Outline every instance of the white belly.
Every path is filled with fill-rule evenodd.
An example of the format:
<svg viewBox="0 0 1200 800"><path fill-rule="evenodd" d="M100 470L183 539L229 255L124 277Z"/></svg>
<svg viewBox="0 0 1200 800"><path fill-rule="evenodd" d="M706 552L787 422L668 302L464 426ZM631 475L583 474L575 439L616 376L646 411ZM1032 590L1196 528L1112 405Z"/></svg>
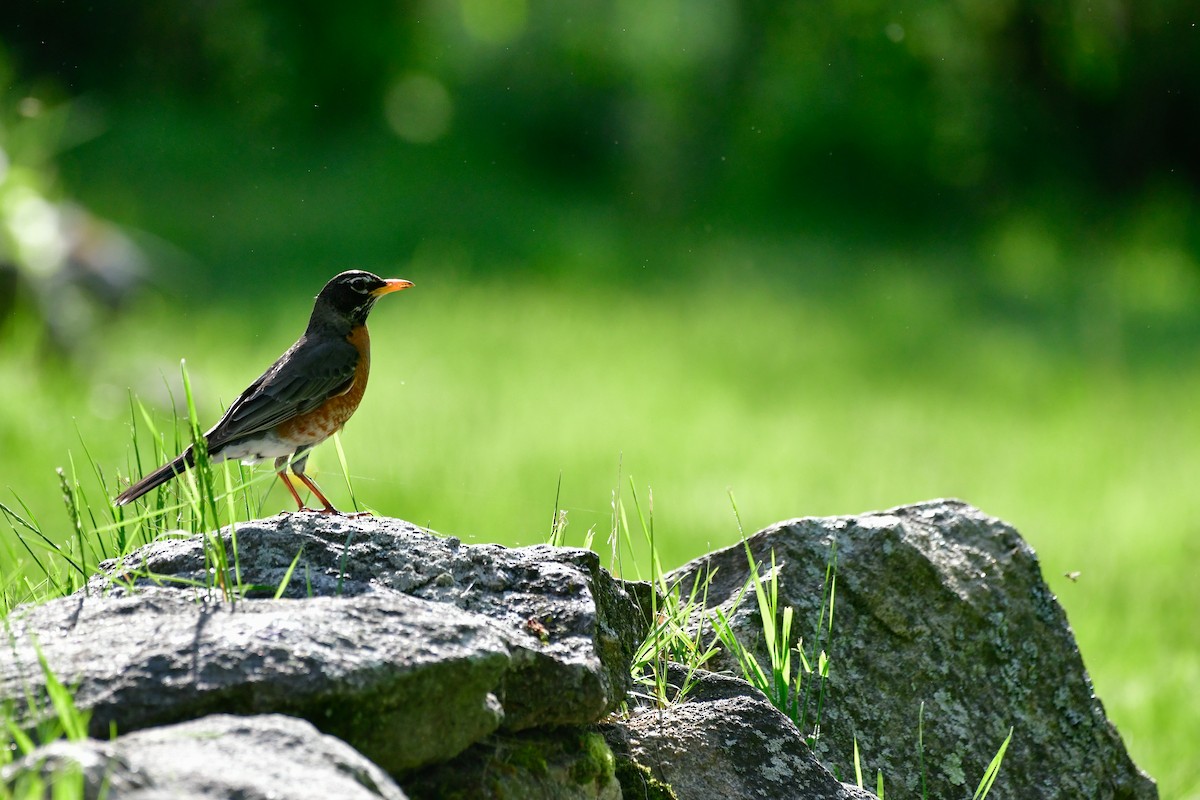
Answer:
<svg viewBox="0 0 1200 800"><path fill-rule="evenodd" d="M284 442L272 433L261 436L256 442L232 443L222 448L220 453L211 459L215 463L226 460L239 460L245 464L252 464L263 460L292 455L296 449L295 445Z"/></svg>

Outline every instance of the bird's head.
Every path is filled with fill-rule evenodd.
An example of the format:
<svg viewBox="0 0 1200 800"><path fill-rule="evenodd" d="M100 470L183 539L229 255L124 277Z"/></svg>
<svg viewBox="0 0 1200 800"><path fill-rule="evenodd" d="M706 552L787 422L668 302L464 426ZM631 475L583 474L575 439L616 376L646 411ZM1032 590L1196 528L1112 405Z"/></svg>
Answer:
<svg viewBox="0 0 1200 800"><path fill-rule="evenodd" d="M386 294L412 287L413 283L403 279L385 279L366 271L352 270L337 275L328 282L316 297L313 320L331 315L338 320L345 319L351 326L364 324L371 309L378 298Z"/></svg>

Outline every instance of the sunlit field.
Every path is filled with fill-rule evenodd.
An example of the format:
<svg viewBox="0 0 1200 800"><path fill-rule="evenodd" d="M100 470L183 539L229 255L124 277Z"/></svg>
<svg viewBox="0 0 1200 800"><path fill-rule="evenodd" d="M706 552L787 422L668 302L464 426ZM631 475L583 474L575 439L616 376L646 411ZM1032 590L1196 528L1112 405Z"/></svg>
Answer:
<svg viewBox="0 0 1200 800"><path fill-rule="evenodd" d="M398 148L387 134L246 144L228 126L155 106L115 114L112 133L63 154L61 168L73 192L97 212L142 231L155 263L151 286L133 307L79 342L70 360L48 359L26 308L0 334L0 500L66 539L70 530L55 468L80 476L92 504L103 503L91 463L104 472L110 497L131 470L131 404L144 403L160 430L184 411L179 361L186 360L202 424L207 424L301 333L320 284L343 268L362 268L415 281L415 289L383 299L372 314L373 370L363 405L340 437L358 503L469 542L533 543L548 540L557 510L566 511L568 545L591 539L608 564L614 491L652 507L658 548L667 568L738 539L731 492L748 531L794 516L851 514L937 497L956 496L1014 524L1040 553L1046 579L1067 610L1098 692L1137 762L1158 780L1164 798L1200 798L1200 718L1193 710L1200 679L1200 586L1193 577L1200 552L1200 420L1191 410L1200 391L1198 286L1186 249L1191 205L1166 186L1134 209L1094 210L1103 226L1061 214L1058 194L946 236L933 224L912 231L879 209L869 225L844 210L792 206L765 220L727 209L686 219L618 211L565 184L536 184L473 143L421 150ZM333 443L316 450L308 469L339 508L352 503ZM0 525L5 586L28 559L8 525ZM293 507L284 489L268 477L260 485L263 515Z"/></svg>
<svg viewBox="0 0 1200 800"><path fill-rule="evenodd" d="M1195 561L1200 552L1194 475L1200 474L1200 420L1186 412L1200 388L1196 363L1135 363L1054 335L1048 321L993 314L950 282L882 270L870 280L835 284L727 276L646 288L441 279L428 264L412 260L391 270L416 282L414 290L384 299L372 314L373 372L364 404L341 436L357 500L371 508L471 542L533 543L547 540L556 503L568 513L567 543L580 544L590 528L606 561L613 490L653 497L654 525L668 567L737 539L730 491L749 530L793 516L848 514L940 496L960 497L1015 524L1041 555L1044 575L1066 608L1096 687L1139 764L1159 779L1165 797L1196 797L1200 783L1194 755L1200 732L1192 698L1200 682ZM300 333L317 286L280 285L262 318L243 300L208 306L189 296L151 302L123 319L79 369L32 372L36 348L20 345L0 362L3 502L21 498L45 529L68 531L54 467L87 464L83 448L110 475L128 468L131 389L169 429L171 393L182 403L178 361L186 359L203 421L208 422ZM318 449L309 468L337 506L350 503L334 446ZM266 480L262 511L270 515L291 505L283 489Z"/></svg>
<svg viewBox="0 0 1200 800"><path fill-rule="evenodd" d="M394 516L470 543L588 542L624 577L646 577L646 546L616 563L609 540L621 505L652 515L656 546L667 569L739 539L735 505L746 533L794 516L852 514L955 496L1013 524L1038 551L1045 578L1066 609L1097 691L1133 756L1170 800L1200 800L1200 413L1200 151L1193 145L1200 113L1194 2L1034 4L755 4L455 2L377 5L222 3L198 13L132 0L117 14L63 4L15 3L0 18L0 606L69 591L87 570L60 558L65 580L36 563L63 541L88 565L162 531L157 518L116 524L108 499L185 443L184 361L201 427L209 425L303 331L315 294L334 273L358 268L415 282L372 311L373 369L363 404L337 440L318 447L307 468L336 506ZM268 468L260 467L243 510L266 516L295 506Z"/></svg>

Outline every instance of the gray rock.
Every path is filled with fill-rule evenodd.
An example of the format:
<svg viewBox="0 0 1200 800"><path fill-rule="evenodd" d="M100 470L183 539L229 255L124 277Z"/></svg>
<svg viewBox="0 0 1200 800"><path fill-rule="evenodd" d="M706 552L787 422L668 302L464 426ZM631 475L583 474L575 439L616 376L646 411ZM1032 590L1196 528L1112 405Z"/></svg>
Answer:
<svg viewBox="0 0 1200 800"><path fill-rule="evenodd" d="M1134 765L1094 692L1064 613L1042 579L1036 555L1013 528L959 501L933 501L855 517L801 519L777 524L749 538L756 561L769 565L773 549L779 570L781 604L796 608L795 630L811 648L822 607L822 591L831 544L837 541L836 597L832 641L825 645L831 665L815 751L825 762L850 775L855 735L866 772L884 771L886 791L913 796L920 792L917 723L920 704L924 702L924 760L929 797L969 797L1011 726L1015 731L993 791L995 797L1146 800L1158 797L1154 782ZM709 603L729 609L748 574L745 550L740 544L688 564L667 576L690 587L695 576L719 567L709 591ZM756 603L751 591L732 617L739 637L766 664ZM716 665L735 668L726 653ZM808 714L815 716L815 693Z"/></svg>
<svg viewBox="0 0 1200 800"><path fill-rule="evenodd" d="M76 688L75 705L91 712L90 735L106 737L111 723L122 733L217 713L281 713L301 717L346 741L391 773L450 757L499 727L504 715L497 696L512 662L506 642L484 619L447 606L401 595L245 601L233 606L202 602L181 591L149 587L129 597L74 596L15 613L9 621L15 643L0 654L0 697L20 698L23 686L39 687L44 681L31 637L35 637L60 682Z"/></svg>
<svg viewBox="0 0 1200 800"><path fill-rule="evenodd" d="M11 614L13 646L0 650L0 698L22 698L26 685L37 692L44 683L32 642L35 637L62 682L77 687L76 704L92 713L92 735L106 736L110 722L122 733L214 713L282 713L305 717L322 730L344 739L393 774L449 758L498 728L517 730L539 725L591 723L621 703L629 682L629 661L646 625L630 598L588 551L543 547L463 546L455 539L440 539L396 520L295 514L237 526L238 571L227 578L247 595L230 605L216 591L196 587L206 576L200 537L161 541L105 566L107 575L91 580L85 592ZM299 551L302 555L282 600L270 599ZM228 530L222 532L231 554L234 546Z"/></svg>
<svg viewBox="0 0 1200 800"><path fill-rule="evenodd" d="M284 596L351 596L378 593L399 593L451 605L490 619L509 642L517 675L506 683L505 727L514 730L547 724L586 724L618 706L630 686L629 663L645 631L645 620L621 584L600 567L599 555L587 550L545 546L507 548L497 545L463 545L457 538L433 536L404 521L386 518L357 518L312 514L285 514L236 526L241 584L261 587L248 596L273 595L299 552L300 556ZM200 537L151 544L104 568L111 576L142 572L202 583L207 566ZM124 593L124 589L100 575L89 584L93 592ZM232 552L229 529L222 536Z"/></svg>
<svg viewBox="0 0 1200 800"><path fill-rule="evenodd" d="M116 800L269 800L286 797L290 800L405 800L405 795L387 774L337 738L322 734L306 721L277 715L246 717L216 715L189 722L129 734L110 741L57 742L43 747L0 771L0 780L10 791L34 775L47 780L73 768L82 775L83 797Z"/></svg>
<svg viewBox="0 0 1200 800"><path fill-rule="evenodd" d="M660 797L665 793L653 781L665 783L676 800L709 800L713 798L780 800L872 800L875 795L841 782L820 763L806 745L797 726L742 679L702 672L685 700L662 709L636 708L629 717L606 723L601 729L619 759L632 761L653 778L644 779L635 773L622 784L626 800ZM667 674L673 686L682 684L683 669L673 664Z"/></svg>

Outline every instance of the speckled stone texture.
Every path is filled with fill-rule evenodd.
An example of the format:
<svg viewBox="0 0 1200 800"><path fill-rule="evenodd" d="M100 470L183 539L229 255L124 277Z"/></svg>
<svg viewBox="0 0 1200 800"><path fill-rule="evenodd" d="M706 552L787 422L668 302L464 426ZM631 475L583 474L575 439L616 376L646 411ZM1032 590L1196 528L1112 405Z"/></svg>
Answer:
<svg viewBox="0 0 1200 800"><path fill-rule="evenodd" d="M54 742L0 770L0 784L13 789L32 774L50 778L72 768L81 779L82 797L112 800L264 800L331 800L405 800L405 794L384 772L340 740L320 733L306 721L278 715L243 717L216 715L198 720L129 734L110 741Z"/></svg>
<svg viewBox="0 0 1200 800"><path fill-rule="evenodd" d="M1094 691L1063 610L1042 579L1036 555L1014 528L960 501L935 501L851 517L798 519L773 525L748 539L755 559L769 568L772 550L777 561L781 603L796 608L795 631L811 648L822 609L827 564L836 541L836 592L832 638L826 647L831 663L815 753L842 775L852 775L853 742L856 736L865 775L883 771L887 796L920 796L917 717L924 702L924 755L928 797L968 799L1011 726L1015 731L991 797L1049 800L1147 800L1158 797L1155 783L1132 762ZM689 588L696 576L717 568L708 596L709 603L729 609L749 574L745 549L739 544L690 563L667 576ZM732 615L740 641L751 644L761 663L768 664L752 591ZM725 654L715 667L737 668Z"/></svg>
<svg viewBox="0 0 1200 800"><path fill-rule="evenodd" d="M242 584L267 587L249 598L272 596L299 552L300 556L283 596L294 600L310 597L355 597L367 594L402 595L453 607L488 620L509 642L519 680L510 681L505 699L505 728L515 730L549 724L575 724L587 717L596 718L621 703L630 684L628 665L646 627L644 617L622 585L601 568L599 555L589 550L538 545L520 548L463 544L455 537L438 537L397 518L286 514L240 524L236 528ZM150 544L127 556L120 564L105 564L110 575L131 570L202 582L207 566L199 536ZM92 594L119 595L125 591L100 575L88 584ZM232 536L228 527L221 534L232 553ZM142 578L141 587L156 583Z"/></svg>
<svg viewBox="0 0 1200 800"><path fill-rule="evenodd" d="M613 797L617 784L648 798L746 797L848 800L871 796L836 779L852 776L855 736L868 785L881 769L887 796L921 797L916 721L923 702L926 796L967 799L1011 726L1015 731L991 798L1146 800L1158 797L1154 783L1134 766L1092 689L1063 611L1042 580L1035 554L1013 528L959 501L934 501L875 514L782 522L749 539L757 562L776 561L782 603L796 608L795 631L811 653L822 608L827 567L836 542L836 597L832 639L822 644L832 660L812 755L804 743L817 712L814 690L803 731L737 679L704 675L687 702L658 711L639 711L630 695L630 660L648 625L641 609L651 588L613 580L594 553L566 548L473 546L431 535L399 520L289 514L237 526L241 582L250 589L233 604L203 586L207 565L197 537L161 541L137 551L73 596L13 611L7 620L10 645L0 649L0 694L20 717L29 714L26 696L43 696L45 683L34 642L92 720L92 734L104 739L115 722L124 747L165 752L176 745L169 725L230 713L262 715L275 738L233 721L211 735L235 743L242 737L266 758L281 743L320 736L292 716L343 740L401 782L412 777L424 797L451 786L493 786L497 769L519 776L530 796ZM689 590L695 577L717 568L707 599L730 613L739 637L767 664L752 591L734 611L749 571L741 543L669 573ZM635 710L604 729L617 758L612 774L588 727L628 700ZM53 748L137 760L143 754L94 742ZM177 796L165 772L137 800ZM571 795L550 787L550 774L569 780ZM281 599L271 598L300 553ZM217 776L235 793L233 768ZM381 796L394 796L393 786L378 780ZM328 737L315 740L321 753L330 754ZM709 667L734 669L727 655ZM233 532L220 533L232 552ZM333 764L353 761L334 752Z"/></svg>
<svg viewBox="0 0 1200 800"><path fill-rule="evenodd" d="M654 779L669 784L676 800L710 800L714 798L737 798L741 800L873 800L875 795L844 783L822 766L803 741L802 734L787 716L772 706L762 694L741 679L709 673L699 673L685 702L673 704L664 709L638 708L629 716L605 724L601 729L619 759L629 759L647 770ZM627 799L654 797L647 780L639 781L636 776L624 788ZM670 685L683 685L687 672L678 665L671 665L667 673Z"/></svg>
<svg viewBox="0 0 1200 800"><path fill-rule="evenodd" d="M76 687L75 704L91 714L89 732L96 738L106 738L110 724L123 733L219 713L257 714L278 713L306 718L322 730L345 740L392 773L452 756L502 726L502 682L513 665L505 640L479 618L409 597L380 595L298 601L254 600L236 604L200 603L182 591L148 587L133 595L108 598L78 595L36 607L9 620L15 643L0 655L0 697L18 698L24 685L37 692L44 681L32 637L63 684Z"/></svg>
<svg viewBox="0 0 1200 800"><path fill-rule="evenodd" d="M0 699L9 698L22 715L26 690L41 695L45 682L34 645L35 639L60 681L75 688L76 704L91 713L91 734L105 738L110 722L122 733L218 713L282 713L305 718L323 731L341 737L393 775L448 759L492 733L558 725L588 725L622 704L631 683L629 662L646 629L645 619L621 584L600 568L597 554L572 548L468 546L393 519L291 514L239 525L236 532L241 585L262 587L231 603L217 590L203 588L206 564L199 536L161 541L132 553L72 596L13 611L8 620L12 644L0 650ZM272 598L299 552L300 556L281 599ZM222 531L228 552L233 553L232 533Z"/></svg>
<svg viewBox="0 0 1200 800"><path fill-rule="evenodd" d="M831 665L815 753L842 775L852 774L853 739L857 735L865 775L882 769L888 791L920 796L916 720L924 702L924 763L930 798L969 798L1011 726L1015 731L992 795L1001 798L1148 800L1159 796L1155 784L1135 766L1094 692L1065 615L1043 580L1035 553L1012 527L958 500L938 500L854 517L805 518L776 524L750 537L750 550L767 573L773 551L780 579L780 605L797 608L794 629L810 649L817 636L828 563L836 541L836 586L832 640L825 645ZM730 609L750 572L741 543L685 565L666 577L690 587L696 576L717 569L708 603ZM752 646L761 663L770 663L760 640L761 623L752 591L732 615L741 641ZM727 653L713 666L737 669Z"/></svg>

